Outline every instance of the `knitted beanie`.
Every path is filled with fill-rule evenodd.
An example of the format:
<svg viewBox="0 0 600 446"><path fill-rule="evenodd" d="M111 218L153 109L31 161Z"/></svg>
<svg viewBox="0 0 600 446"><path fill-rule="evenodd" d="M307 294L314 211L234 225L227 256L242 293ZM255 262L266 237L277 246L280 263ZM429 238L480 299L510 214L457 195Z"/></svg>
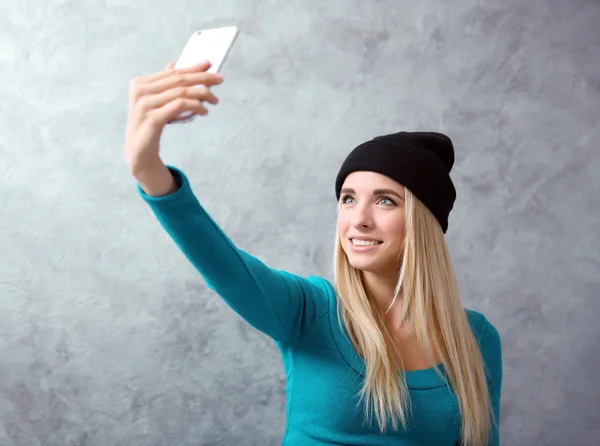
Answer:
<svg viewBox="0 0 600 446"><path fill-rule="evenodd" d="M350 173L358 171L370 171L382 174L400 183L412 192L432 213L440 223L443 233L447 231L449 214L456 198L456 190L449 175L454 163L454 150L452 141L448 136L435 132L403 132L379 136L356 147L347 157L343 163L337 176L335 184L336 198L340 200L340 192L345 179Z"/></svg>

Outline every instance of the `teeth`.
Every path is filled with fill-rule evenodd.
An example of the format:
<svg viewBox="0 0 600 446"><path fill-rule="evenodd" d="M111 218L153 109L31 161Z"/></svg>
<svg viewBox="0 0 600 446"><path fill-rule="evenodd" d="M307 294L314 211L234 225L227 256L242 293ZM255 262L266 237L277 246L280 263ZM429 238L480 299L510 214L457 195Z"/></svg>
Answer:
<svg viewBox="0 0 600 446"><path fill-rule="evenodd" d="M365 246L372 245L377 245L381 242L375 241L370 241L364 240L352 239L352 243L355 245Z"/></svg>

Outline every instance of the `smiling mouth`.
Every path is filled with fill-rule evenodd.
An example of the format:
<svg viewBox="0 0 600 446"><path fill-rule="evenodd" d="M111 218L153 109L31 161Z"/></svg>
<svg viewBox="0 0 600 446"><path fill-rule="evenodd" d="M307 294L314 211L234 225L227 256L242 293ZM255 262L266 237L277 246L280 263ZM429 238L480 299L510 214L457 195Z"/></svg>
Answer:
<svg viewBox="0 0 600 446"><path fill-rule="evenodd" d="M355 246L374 246L378 245L382 243L381 241L371 240L351 239L351 243Z"/></svg>

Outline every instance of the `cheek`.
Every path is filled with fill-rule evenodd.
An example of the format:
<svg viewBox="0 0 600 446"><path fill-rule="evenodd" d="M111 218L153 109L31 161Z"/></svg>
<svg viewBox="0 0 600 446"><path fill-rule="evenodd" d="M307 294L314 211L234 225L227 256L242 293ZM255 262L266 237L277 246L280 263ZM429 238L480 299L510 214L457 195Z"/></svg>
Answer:
<svg viewBox="0 0 600 446"><path fill-rule="evenodd" d="M398 221L398 218L387 220L383 225L385 233L387 237L394 245L403 243L404 238L405 234L405 229L404 225L403 220Z"/></svg>
<svg viewBox="0 0 600 446"><path fill-rule="evenodd" d="M338 215L337 220L337 227L340 234L340 235L344 235L344 233L346 233L349 226L349 222L348 218L343 215Z"/></svg>

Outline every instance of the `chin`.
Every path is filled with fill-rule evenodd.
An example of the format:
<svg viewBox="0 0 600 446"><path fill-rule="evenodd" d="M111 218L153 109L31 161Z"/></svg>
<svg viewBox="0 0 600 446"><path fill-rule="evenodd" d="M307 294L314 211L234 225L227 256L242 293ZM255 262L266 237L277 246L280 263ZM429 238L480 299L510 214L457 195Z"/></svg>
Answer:
<svg viewBox="0 0 600 446"><path fill-rule="evenodd" d="M350 265L351 265L354 269L365 272L370 270L369 269L368 265L365 265L364 262L354 262L351 260L349 260Z"/></svg>
<svg viewBox="0 0 600 446"><path fill-rule="evenodd" d="M350 265L358 271L376 274L382 274L390 271L390 266L396 263L395 258L398 256L392 256L386 251L375 253L358 253L344 249L347 259ZM400 268L400 264L396 267Z"/></svg>
<svg viewBox="0 0 600 446"><path fill-rule="evenodd" d="M373 259L363 258L359 258L360 255L353 253L349 254L351 255L346 254L349 262L352 267L363 272L374 272L378 269L377 264Z"/></svg>

